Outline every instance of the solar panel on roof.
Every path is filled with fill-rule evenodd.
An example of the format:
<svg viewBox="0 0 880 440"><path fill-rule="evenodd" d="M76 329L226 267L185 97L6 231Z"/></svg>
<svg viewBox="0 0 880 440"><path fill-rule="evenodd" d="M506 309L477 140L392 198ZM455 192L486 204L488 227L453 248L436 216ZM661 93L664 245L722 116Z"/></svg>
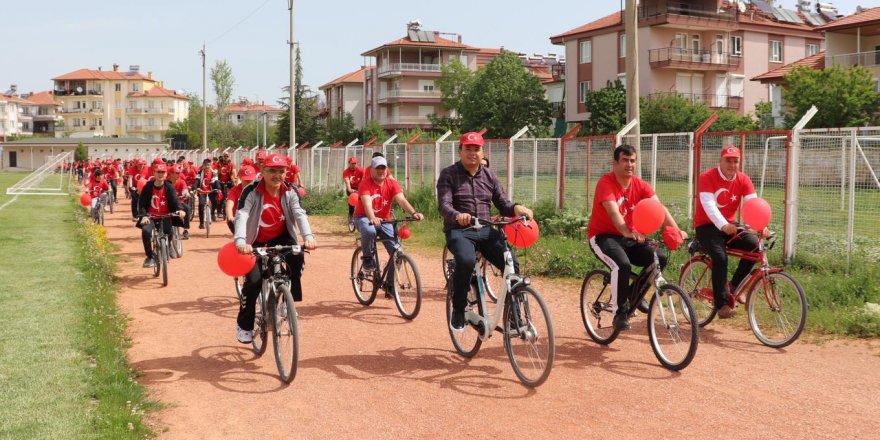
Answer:
<svg viewBox="0 0 880 440"><path fill-rule="evenodd" d="M411 30L409 30L408 33L408 37L410 41L416 42L420 41L419 38L417 31Z"/></svg>
<svg viewBox="0 0 880 440"><path fill-rule="evenodd" d="M821 13L825 19L826 18L829 22L831 21L835 21L837 20L837 16L833 13L828 11L822 11L822 13Z"/></svg>
<svg viewBox="0 0 880 440"><path fill-rule="evenodd" d="M812 25L816 26L820 26L825 24L826 22L820 15L809 12L803 12L803 14Z"/></svg>
<svg viewBox="0 0 880 440"><path fill-rule="evenodd" d="M796 11L780 8L776 8L785 15L787 19L786 21L791 23L802 24L806 24L798 15Z"/></svg>
<svg viewBox="0 0 880 440"><path fill-rule="evenodd" d="M784 14L781 10L774 8L771 12L771 14L775 17L777 21L782 22L786 22L787 20L786 16Z"/></svg>
<svg viewBox="0 0 880 440"><path fill-rule="evenodd" d="M774 14L774 12L775 8L764 0L751 0L751 4L755 6L763 12L770 14Z"/></svg>
<svg viewBox="0 0 880 440"><path fill-rule="evenodd" d="M433 32L426 31L425 33L426 39L427 42L431 42L432 43L436 42L436 40Z"/></svg>

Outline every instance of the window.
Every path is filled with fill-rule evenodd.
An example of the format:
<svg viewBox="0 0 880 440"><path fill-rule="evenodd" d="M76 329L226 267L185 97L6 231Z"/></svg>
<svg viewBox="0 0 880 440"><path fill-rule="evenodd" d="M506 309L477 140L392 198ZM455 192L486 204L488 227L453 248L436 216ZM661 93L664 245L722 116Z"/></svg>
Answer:
<svg viewBox="0 0 880 440"><path fill-rule="evenodd" d="M691 37L691 44L692 54L697 55L699 55L701 51L701 38L699 34L693 34Z"/></svg>
<svg viewBox="0 0 880 440"><path fill-rule="evenodd" d="M121 83L115 83L115 91L119 92L120 90L121 92Z"/></svg>
<svg viewBox="0 0 880 440"><path fill-rule="evenodd" d="M580 41L580 63L583 64L591 63L592 57L592 40Z"/></svg>
<svg viewBox="0 0 880 440"><path fill-rule="evenodd" d="M617 80L621 83L625 91L626 87L626 74L624 71L623 73L619 73L617 76Z"/></svg>
<svg viewBox="0 0 880 440"><path fill-rule="evenodd" d="M625 58L626 56L626 35L624 34L620 34L619 42L620 52L619 57L621 58Z"/></svg>
<svg viewBox="0 0 880 440"><path fill-rule="evenodd" d="M733 97L744 97L744 76L736 75L731 75L730 80L730 95Z"/></svg>
<svg viewBox="0 0 880 440"><path fill-rule="evenodd" d="M776 40L770 40L770 57L769 61L774 62L781 63L783 60L783 50L782 41Z"/></svg>
<svg viewBox="0 0 880 440"><path fill-rule="evenodd" d="M116 119L115 117L115 124L117 127L122 125L121 118L117 117Z"/></svg>
<svg viewBox="0 0 880 440"><path fill-rule="evenodd" d="M742 56L742 37L738 36L732 36L730 46L731 46L730 51L732 56Z"/></svg>
<svg viewBox="0 0 880 440"><path fill-rule="evenodd" d="M591 89L591 81L581 81L579 84L579 101L577 102L583 103L585 102L587 94Z"/></svg>
<svg viewBox="0 0 880 440"><path fill-rule="evenodd" d="M433 114L436 112L435 111L433 106L419 106L418 109L418 114L419 118L427 118L429 114Z"/></svg>
<svg viewBox="0 0 880 440"><path fill-rule="evenodd" d="M808 44L807 47L807 56L812 56L818 53L819 51L819 46L816 44Z"/></svg>
<svg viewBox="0 0 880 440"><path fill-rule="evenodd" d="M675 37L675 47L678 53L682 54L686 53L688 45L688 39L687 34L683 33L677 33Z"/></svg>

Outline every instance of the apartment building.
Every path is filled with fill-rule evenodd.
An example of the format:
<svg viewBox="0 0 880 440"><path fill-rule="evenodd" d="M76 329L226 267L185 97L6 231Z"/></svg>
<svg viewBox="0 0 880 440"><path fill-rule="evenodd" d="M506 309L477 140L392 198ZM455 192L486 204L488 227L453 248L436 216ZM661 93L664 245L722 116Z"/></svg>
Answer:
<svg viewBox="0 0 880 440"><path fill-rule="evenodd" d="M105 136L110 137L132 137L161 142L171 122L182 121L188 117L189 107L189 98L181 93L163 88L163 82L153 79L151 71L145 76L140 73L139 66L133 65L125 72L119 70L119 65L114 63L112 71L81 69L53 78L55 86L53 94L61 99L61 114L63 118L63 126L56 126L56 136L83 137Z"/></svg>
<svg viewBox="0 0 880 440"><path fill-rule="evenodd" d="M250 102L247 98L239 97L238 101L227 106L223 109L228 121L236 125L240 125L249 120L255 120L262 123L265 116L267 125L275 125L280 116L285 111L275 106L267 105L263 102Z"/></svg>
<svg viewBox="0 0 880 440"><path fill-rule="evenodd" d="M650 98L674 92L694 101L705 103L715 109L731 109L743 114L752 112L757 103L771 100L769 85L745 80L786 64L820 52L824 44L824 36L816 29L831 19L800 6L798 10L779 9L762 0L742 1L710 0L642 0L639 6L638 42L640 95ZM587 91L603 88L607 82L625 78L627 41L621 12L616 12L605 17L550 38L551 43L564 46L567 63L565 69L565 112L567 121L586 121L590 114L583 101Z"/></svg>
<svg viewBox="0 0 880 440"><path fill-rule="evenodd" d="M60 111L62 103L60 98L55 96L51 90L41 92L22 94L22 98L27 100L35 105L35 113L32 115L33 119L33 131L34 135L50 136L55 136L55 124L64 119L60 116Z"/></svg>
<svg viewBox="0 0 880 440"><path fill-rule="evenodd" d="M357 129L362 129L366 123L365 116L365 104L364 83L368 67L361 67L360 69L345 74L319 87L319 89L324 93L327 112L328 116L334 118L343 118L347 112L351 114Z"/></svg>
<svg viewBox="0 0 880 440"><path fill-rule="evenodd" d="M33 116L36 112L36 105L26 99L20 98L13 88L9 91L0 95L0 139L4 140L11 136L33 136Z"/></svg>

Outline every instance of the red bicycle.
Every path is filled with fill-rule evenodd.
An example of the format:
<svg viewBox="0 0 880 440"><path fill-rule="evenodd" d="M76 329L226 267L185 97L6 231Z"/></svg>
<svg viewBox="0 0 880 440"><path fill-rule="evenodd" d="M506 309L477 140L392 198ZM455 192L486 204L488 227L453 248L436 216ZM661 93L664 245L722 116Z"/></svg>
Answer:
<svg viewBox="0 0 880 440"><path fill-rule="evenodd" d="M807 310L806 296L799 282L782 268L770 266L766 255L775 243L776 235L772 234L767 240L759 240L757 248L751 251L746 251L728 248L727 255L760 263L752 271L736 290L728 294L728 302L731 307L737 306L734 298L743 298L740 302L745 303L750 327L759 341L769 347L782 348L794 342L800 335L805 325ZM681 268L679 286L690 296L696 312L698 326L703 327L712 321L716 314L711 276L712 262L702 245L695 239L689 244L688 249L692 256ZM743 234L750 233L746 228L739 228L737 233L729 240L728 244Z"/></svg>

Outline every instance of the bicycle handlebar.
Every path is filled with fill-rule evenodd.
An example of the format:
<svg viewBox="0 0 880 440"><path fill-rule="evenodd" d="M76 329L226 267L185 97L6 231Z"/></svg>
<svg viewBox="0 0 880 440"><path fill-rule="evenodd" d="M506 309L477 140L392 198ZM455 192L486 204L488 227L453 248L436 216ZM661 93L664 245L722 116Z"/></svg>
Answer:
<svg viewBox="0 0 880 440"><path fill-rule="evenodd" d="M471 227L475 229L479 229L486 225L498 227L502 227L511 224L519 222L525 222L531 219L527 216L522 216L506 220L498 221L494 221L489 219L485 219L477 217L472 217L471 222Z"/></svg>
<svg viewBox="0 0 880 440"><path fill-rule="evenodd" d="M276 245L274 246L256 247L252 249L252 254L258 256L264 256L275 255L287 252L291 252L292 254L297 255L307 251L303 250L302 246L298 245Z"/></svg>
<svg viewBox="0 0 880 440"><path fill-rule="evenodd" d="M385 220L381 220L382 225L383 224L394 224L412 221L419 221L413 217L406 217L402 219Z"/></svg>

